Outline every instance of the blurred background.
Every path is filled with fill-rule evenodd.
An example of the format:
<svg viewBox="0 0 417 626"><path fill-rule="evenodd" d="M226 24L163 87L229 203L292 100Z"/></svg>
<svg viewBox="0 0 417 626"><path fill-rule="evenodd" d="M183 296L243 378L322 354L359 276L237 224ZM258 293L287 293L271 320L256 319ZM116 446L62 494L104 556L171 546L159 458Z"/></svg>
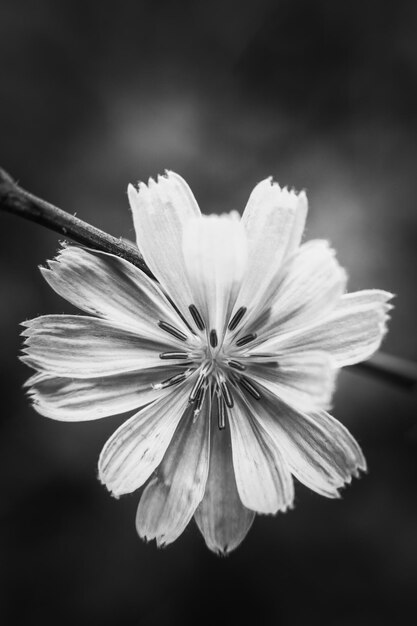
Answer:
<svg viewBox="0 0 417 626"><path fill-rule="evenodd" d="M402 1L269 0L189 2L61 0L0 0L0 163L26 188L116 236L134 237L126 192L127 184L171 169L186 177L204 212L241 211L254 184L271 174L283 185L306 189L311 203L306 238L329 238L350 275L350 290L379 287L398 294L384 351L417 360L415 267L417 224L417 3ZM369 463L369 474L349 487L340 501L328 501L297 485L295 510L276 517L258 517L242 547L225 559L211 555L193 522L175 544L161 551L137 538L134 520L139 493L112 500L95 477L100 448L123 418L116 417L90 423L66 424L42 418L31 409L21 387L31 371L18 361L20 321L42 314L74 311L44 284L36 266L56 254L58 235L8 214L0 214L0 386L1 394L0 455L0 619L2 624L127 625L254 623L258 624L354 626L413 622L417 601L417 453L416 396L352 370L341 372L333 412L360 441Z"/></svg>

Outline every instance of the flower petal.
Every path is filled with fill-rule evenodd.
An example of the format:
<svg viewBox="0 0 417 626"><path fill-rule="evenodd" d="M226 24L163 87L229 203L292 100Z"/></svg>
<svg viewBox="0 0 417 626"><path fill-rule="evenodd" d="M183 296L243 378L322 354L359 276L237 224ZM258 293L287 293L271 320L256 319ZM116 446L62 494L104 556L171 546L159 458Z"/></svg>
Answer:
<svg viewBox="0 0 417 626"><path fill-rule="evenodd" d="M228 411L231 434L233 462L238 492L244 506L260 513L275 513L280 510L284 511L292 505L294 495L293 483L288 466L278 447L261 425L255 418L255 409L235 392L235 406Z"/></svg>
<svg viewBox="0 0 417 626"><path fill-rule="evenodd" d="M32 400L34 409L42 415L53 419L65 421L78 421L93 420L133 410L155 400L161 396L161 390L153 388L152 384L157 384L179 373L178 368L156 368L91 379L80 379L57 377L42 373L37 373L28 380L25 386L28 387L28 394Z"/></svg>
<svg viewBox="0 0 417 626"><path fill-rule="evenodd" d="M188 330L179 316L169 302L158 285L132 264L113 255L73 246L65 246L59 253L55 260L49 262L49 269L41 268L42 275L56 292L77 307L93 315L124 325L143 336L164 339L164 333L158 326L158 321L164 320L188 335Z"/></svg>
<svg viewBox="0 0 417 626"><path fill-rule="evenodd" d="M185 264L182 254L182 239L184 226L190 218L200 217L200 210L194 197L186 182L178 175L173 172L167 172L165 176L159 176L157 183L150 178L148 186L140 182L138 191L130 184L128 188L128 194L136 232L137 244L148 266L184 316L192 323L188 307L192 302L190 290L186 280Z"/></svg>
<svg viewBox="0 0 417 626"><path fill-rule="evenodd" d="M282 452L294 476L312 490L322 495L333 498L339 496L338 489L351 481L352 476L357 476L360 469L366 471L366 462L358 444L346 428L325 411L319 411L309 414L299 412L282 402L264 388L262 392L262 400L256 404L258 410L256 417Z"/></svg>
<svg viewBox="0 0 417 626"><path fill-rule="evenodd" d="M194 423L193 418L194 407L190 406L182 418L159 467L142 494L137 513L136 522L137 531L142 538L149 540L156 539L157 545L162 546L171 543L178 538L188 524L203 497L209 468L210 444L210 430L209 409L207 401L201 412Z"/></svg>
<svg viewBox="0 0 417 626"><path fill-rule="evenodd" d="M328 242L320 240L313 240L301 246L295 255L290 259L281 273L282 275L271 296L271 307L269 320L262 330L262 334L281 334L311 324L316 320L322 319L326 314L334 308L345 290L347 279L346 273L336 261L334 251L329 247Z"/></svg>
<svg viewBox="0 0 417 626"><path fill-rule="evenodd" d="M329 352L334 360L337 367L341 367L353 364L368 358L379 348L386 331L386 323L389 318L387 314L392 307L387 302L392 298L392 294L378 290L368 290L343 295L333 311L322 321L301 331L282 336L279 342L280 349L299 350L321 350ZM263 345L263 349L268 349L272 347L268 343Z"/></svg>
<svg viewBox="0 0 417 626"><path fill-rule="evenodd" d="M256 514L242 505L238 492L234 473L229 429L220 430L217 425L217 418L214 414L211 421L210 467L204 496L195 513L195 519L209 549L217 553L225 555L235 549L242 542L249 530Z"/></svg>
<svg viewBox="0 0 417 626"><path fill-rule="evenodd" d="M34 369L45 371L54 376L80 378L91 378L119 374L152 367L160 367L162 362L158 354L172 348L167 335L167 343L163 344L139 337L134 333L107 321L92 317L65 315L47 315L22 323L27 329L21 334L26 337L22 361ZM180 342L184 348L185 342Z"/></svg>
<svg viewBox="0 0 417 626"><path fill-rule="evenodd" d="M247 260L247 246L246 235L237 214L223 215L212 215L190 220L184 230L183 244L184 258L195 303L203 316L207 330L216 329L220 343L246 268Z"/></svg>
<svg viewBox="0 0 417 626"><path fill-rule="evenodd" d="M117 496L134 491L144 484L162 460L169 444L180 421L186 410L190 389L190 381L165 390L162 397L151 404L143 408L136 414L121 425L109 439L104 446L99 459L99 477L101 481L113 495Z"/></svg>
<svg viewBox="0 0 417 626"><path fill-rule="evenodd" d="M300 410L309 411L328 408L334 391L337 372L332 359L327 353L315 351L298 352L278 354L274 357L263 359L259 358L257 362L248 364L247 375L255 381L261 384L279 397L283 401Z"/></svg>
<svg viewBox="0 0 417 626"><path fill-rule="evenodd" d="M248 317L251 311L256 311L259 305L264 299L277 272L285 259L289 257L299 246L304 228L308 205L304 191L299 194L281 187L270 178L259 183L254 189L250 197L242 217L242 223L246 230L248 238L248 251L250 262L235 308L236 312L242 306L248 308Z"/></svg>

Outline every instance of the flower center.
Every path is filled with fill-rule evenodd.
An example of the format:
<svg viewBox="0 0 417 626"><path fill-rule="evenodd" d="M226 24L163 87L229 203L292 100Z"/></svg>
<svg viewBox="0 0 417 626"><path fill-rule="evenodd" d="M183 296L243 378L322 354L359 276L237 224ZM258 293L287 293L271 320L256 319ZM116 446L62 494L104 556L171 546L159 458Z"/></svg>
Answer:
<svg viewBox="0 0 417 626"><path fill-rule="evenodd" d="M197 374L189 396L189 403L194 406L194 421L198 418L205 400L209 401L212 407L217 405L218 425L221 430L225 427L228 410L234 408L234 395L239 391L246 393L258 400L262 397L255 384L242 373L248 368L243 361L248 360L246 356L239 360L234 352L234 358L230 358L224 348L223 344L219 345L219 337L216 329L207 330L205 322L196 305L190 304L189 310L196 327L200 331L206 330L206 339L202 341L201 348L181 351L164 352L159 355L161 360L176 361L181 371L160 383L152 385L156 390L180 384L193 375ZM158 321L159 327L176 338L186 343L188 339L187 335L174 326L164 321ZM241 308L234 315L226 328L230 331L235 331L240 324L247 310L246 306ZM249 333L235 340L231 347L240 348L255 340L257 336L255 333Z"/></svg>

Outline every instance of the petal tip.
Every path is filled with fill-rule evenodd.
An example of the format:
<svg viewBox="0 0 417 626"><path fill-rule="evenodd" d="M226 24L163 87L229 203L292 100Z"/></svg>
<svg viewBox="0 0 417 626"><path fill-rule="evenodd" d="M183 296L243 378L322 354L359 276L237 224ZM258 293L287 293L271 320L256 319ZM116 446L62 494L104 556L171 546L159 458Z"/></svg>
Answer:
<svg viewBox="0 0 417 626"><path fill-rule="evenodd" d="M117 488L113 485L111 485L110 481L106 480L102 474L102 473L99 469L98 475L98 479L100 483L104 486L111 496L112 497L116 499L119 499L122 494L123 496L125 492L122 490Z"/></svg>
<svg viewBox="0 0 417 626"><path fill-rule="evenodd" d="M129 183L127 188L127 192L130 198L131 195L136 197L137 193L137 191L135 187L132 183Z"/></svg>

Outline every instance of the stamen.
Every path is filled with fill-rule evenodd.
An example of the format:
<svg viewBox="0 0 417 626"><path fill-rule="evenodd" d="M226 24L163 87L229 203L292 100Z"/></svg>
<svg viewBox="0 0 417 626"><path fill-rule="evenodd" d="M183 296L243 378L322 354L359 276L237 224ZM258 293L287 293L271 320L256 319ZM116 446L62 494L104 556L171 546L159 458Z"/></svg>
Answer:
<svg viewBox="0 0 417 626"><path fill-rule="evenodd" d="M170 364L170 366L175 367L186 367L191 366L196 364L192 361L183 361L185 362L177 363Z"/></svg>
<svg viewBox="0 0 417 626"><path fill-rule="evenodd" d="M194 423L201 411L202 405L203 405L206 391L206 386L202 386L199 390L197 395L195 408L193 414L194 415L193 419L193 423Z"/></svg>
<svg viewBox="0 0 417 626"><path fill-rule="evenodd" d="M228 385L226 381L222 381L220 384L220 389L221 387L222 394L227 406L231 409L234 405L234 401L232 396Z"/></svg>
<svg viewBox="0 0 417 626"><path fill-rule="evenodd" d="M204 330L205 326L204 321L200 313L197 308L194 304L193 304L189 306L189 310L198 329L200 330Z"/></svg>
<svg viewBox="0 0 417 626"><path fill-rule="evenodd" d="M188 357L188 353L184 352L164 352L159 355L159 358L163 360L176 359L187 359Z"/></svg>
<svg viewBox="0 0 417 626"><path fill-rule="evenodd" d="M237 378L239 383L251 396L257 400L261 400L261 395L257 388L246 378L242 376L242 377Z"/></svg>
<svg viewBox="0 0 417 626"><path fill-rule="evenodd" d="M237 388L237 382L238 376L231 374L228 378L228 380L233 387L236 388Z"/></svg>
<svg viewBox="0 0 417 626"><path fill-rule="evenodd" d="M187 376L187 374L185 373L181 373L167 379L159 383L158 383L152 385L153 389L157 390L166 388L177 384L186 380Z"/></svg>
<svg viewBox="0 0 417 626"><path fill-rule="evenodd" d="M228 328L230 330L235 330L238 325L247 311L247 307L241 307L235 314L232 319L229 323Z"/></svg>
<svg viewBox="0 0 417 626"><path fill-rule="evenodd" d="M230 360L229 362L228 360L228 365L233 368L239 371L243 371L246 370L246 366L238 361Z"/></svg>
<svg viewBox="0 0 417 626"><path fill-rule="evenodd" d="M245 355L250 358L251 362L255 361L258 366L271 367L277 368L280 366L279 361L275 360L278 353L264 353L250 352ZM273 358L274 360L268 360Z"/></svg>
<svg viewBox="0 0 417 626"><path fill-rule="evenodd" d="M196 405L195 412L200 411L203 404L206 392L207 387L206 386L202 386L199 391L198 394L196 401Z"/></svg>
<svg viewBox="0 0 417 626"><path fill-rule="evenodd" d="M257 338L257 335L254 333L246 335L240 339L236 341L236 346L240 347L245 345L249 343Z"/></svg>
<svg viewBox="0 0 417 626"><path fill-rule="evenodd" d="M158 326L163 330L177 338L183 341L187 341L187 336L182 332L175 327L168 323L164 321L158 321Z"/></svg>
<svg viewBox="0 0 417 626"><path fill-rule="evenodd" d="M201 371L193 387L189 397L189 402L194 402L197 396L206 377L206 373Z"/></svg>
<svg viewBox="0 0 417 626"><path fill-rule="evenodd" d="M218 344L218 340L217 333L215 329L212 329L210 332L210 344L212 348L216 348Z"/></svg>
<svg viewBox="0 0 417 626"><path fill-rule="evenodd" d="M257 366L263 367L268 368L266 367L273 368L279 368L280 366L278 361L261 361L256 363Z"/></svg>
<svg viewBox="0 0 417 626"><path fill-rule="evenodd" d="M222 396L220 394L217 396L218 416L218 426L219 430L223 430L224 429L226 424L226 420L227 410Z"/></svg>

